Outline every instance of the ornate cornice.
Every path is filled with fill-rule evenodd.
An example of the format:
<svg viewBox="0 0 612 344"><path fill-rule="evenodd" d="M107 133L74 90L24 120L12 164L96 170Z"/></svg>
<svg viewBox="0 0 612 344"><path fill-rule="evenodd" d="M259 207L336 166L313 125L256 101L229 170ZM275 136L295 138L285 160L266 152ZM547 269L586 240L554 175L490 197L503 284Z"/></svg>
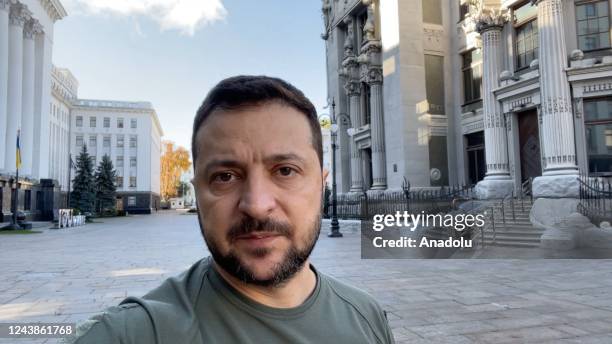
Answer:
<svg viewBox="0 0 612 344"><path fill-rule="evenodd" d="M67 16L67 12L62 5L59 0L39 0L42 6L45 10L49 16L54 22L62 19Z"/></svg>

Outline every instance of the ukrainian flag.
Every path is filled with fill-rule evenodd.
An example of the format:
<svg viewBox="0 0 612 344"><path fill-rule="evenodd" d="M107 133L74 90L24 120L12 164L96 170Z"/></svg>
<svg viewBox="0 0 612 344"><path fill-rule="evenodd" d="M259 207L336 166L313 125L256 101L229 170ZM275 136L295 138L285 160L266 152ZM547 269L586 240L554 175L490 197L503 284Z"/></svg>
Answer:
<svg viewBox="0 0 612 344"><path fill-rule="evenodd" d="M21 161L20 144L20 130L18 130L16 144L16 167L18 170L21 166L22 160Z"/></svg>

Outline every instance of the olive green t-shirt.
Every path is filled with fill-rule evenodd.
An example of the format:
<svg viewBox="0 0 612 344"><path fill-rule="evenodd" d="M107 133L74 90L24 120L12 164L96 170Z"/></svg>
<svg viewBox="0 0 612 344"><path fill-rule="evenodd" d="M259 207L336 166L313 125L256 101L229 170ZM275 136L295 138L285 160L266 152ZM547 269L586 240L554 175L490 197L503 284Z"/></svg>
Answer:
<svg viewBox="0 0 612 344"><path fill-rule="evenodd" d="M167 279L164 283L141 298L127 298L118 307L113 307L79 325L76 337L69 339L68 343L82 344L107 343L207 344L212 343L317 343L349 344L395 343L384 312L374 299L364 292L317 271L311 266L317 277L316 288L304 303L297 307L286 309L268 307L244 296L225 281L212 266L210 257L197 262L188 270L177 277Z"/></svg>

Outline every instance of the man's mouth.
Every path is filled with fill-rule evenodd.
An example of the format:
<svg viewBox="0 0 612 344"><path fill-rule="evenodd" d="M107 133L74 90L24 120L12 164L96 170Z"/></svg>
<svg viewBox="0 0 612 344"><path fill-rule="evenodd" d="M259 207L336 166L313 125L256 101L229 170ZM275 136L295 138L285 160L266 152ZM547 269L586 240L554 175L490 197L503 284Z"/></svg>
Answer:
<svg viewBox="0 0 612 344"><path fill-rule="evenodd" d="M270 232L254 232L256 233L251 233L237 236L235 240L247 240L251 241L251 240L255 241L271 239L277 237L281 236L281 234Z"/></svg>

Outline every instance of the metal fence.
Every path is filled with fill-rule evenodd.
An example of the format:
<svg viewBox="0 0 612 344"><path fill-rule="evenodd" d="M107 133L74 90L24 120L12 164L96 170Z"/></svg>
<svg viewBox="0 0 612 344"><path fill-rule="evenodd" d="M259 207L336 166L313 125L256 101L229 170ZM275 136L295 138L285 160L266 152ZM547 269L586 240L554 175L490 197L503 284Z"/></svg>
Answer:
<svg viewBox="0 0 612 344"><path fill-rule="evenodd" d="M402 189L397 191L351 193L341 194L337 194L337 216L341 219L357 219L361 220L370 218L376 214L394 214L398 211L402 212L406 211L412 214L424 213L425 214L447 212L453 207L453 201L459 198L472 198L474 192L473 185L469 185L445 186L437 188L424 188L416 190L411 190L410 184L405 180ZM326 202L327 208L325 212L326 215L331 214L332 203L331 199Z"/></svg>
<svg viewBox="0 0 612 344"><path fill-rule="evenodd" d="M612 186L609 179L604 177L591 177L584 175L580 175L578 179L579 183L579 193L580 201L578 205L579 212L590 219L593 223L597 225L603 221L612 222Z"/></svg>

